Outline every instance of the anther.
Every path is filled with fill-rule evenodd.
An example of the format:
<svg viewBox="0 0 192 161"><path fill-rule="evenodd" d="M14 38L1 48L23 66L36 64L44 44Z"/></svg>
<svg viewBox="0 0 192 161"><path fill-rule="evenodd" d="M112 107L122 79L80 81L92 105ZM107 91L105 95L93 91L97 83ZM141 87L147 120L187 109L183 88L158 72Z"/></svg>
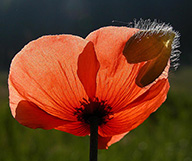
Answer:
<svg viewBox="0 0 192 161"><path fill-rule="evenodd" d="M104 124L106 123L113 118L113 113L111 111L111 106L109 106L105 100L98 101L100 100L97 98L93 99L95 100L88 101L84 98L83 97L83 101L80 101L81 107L77 108L75 108L76 112L74 112L74 115L76 115L78 120L79 121L84 122L90 124L90 119L93 117L97 117L98 119L98 125Z"/></svg>

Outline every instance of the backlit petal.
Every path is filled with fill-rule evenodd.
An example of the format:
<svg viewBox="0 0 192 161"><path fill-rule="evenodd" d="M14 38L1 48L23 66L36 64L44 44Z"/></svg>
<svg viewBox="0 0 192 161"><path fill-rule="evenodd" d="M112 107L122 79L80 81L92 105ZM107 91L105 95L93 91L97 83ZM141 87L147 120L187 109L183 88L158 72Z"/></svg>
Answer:
<svg viewBox="0 0 192 161"><path fill-rule="evenodd" d="M89 42L85 48L84 48L83 52L79 55L78 64L78 68L77 73L84 87L86 92L89 97L89 98L93 99L95 95L96 89L96 76L99 69L99 63L97 59L93 44L92 42Z"/></svg>
<svg viewBox="0 0 192 161"><path fill-rule="evenodd" d="M163 79L152 85L149 90L144 93L134 101L133 100L132 105L130 102L130 108L128 104L127 109L126 111L126 109L120 112L116 113L110 121L100 127L99 134L104 137L112 135L115 135L123 133L127 131L129 131L135 128L139 125L145 120L146 120L151 113L157 110L160 105L165 101L169 88L169 84L167 79Z"/></svg>
<svg viewBox="0 0 192 161"><path fill-rule="evenodd" d="M136 79L141 69L145 64L145 62L138 63L134 64L129 64L123 54L123 50L126 43L132 35L139 31L136 29L124 27L105 27L91 33L86 39L91 40L94 44L98 59L100 63L100 67L97 78L97 87L96 96L101 100L105 100L112 108L112 112L116 113L127 107L128 104L147 91L153 83L143 88L139 87L136 83ZM165 70L157 80L164 78L167 78L167 73L169 69L168 65Z"/></svg>
<svg viewBox="0 0 192 161"><path fill-rule="evenodd" d="M99 135L98 138L98 149L108 149L108 147L117 142L121 140L128 132L125 133L117 135L114 135L110 137L103 137Z"/></svg>
<svg viewBox="0 0 192 161"><path fill-rule="evenodd" d="M76 121L75 122L71 122L67 124L66 124L63 126L59 126L54 129L56 129L62 131L78 136L85 136L90 134L90 129L88 124L82 122Z"/></svg>
<svg viewBox="0 0 192 161"><path fill-rule="evenodd" d="M81 106L79 101L83 98L87 99L87 96L83 86L80 81L77 74L77 64L79 55L82 53L88 42L82 38L70 35L59 35L57 36L45 36L31 42L22 49L15 57L12 62L10 70L9 78L9 82L10 104L11 110L14 117L16 116L17 108L20 101L24 100L35 103L37 107L41 109L47 113L63 120L77 121L74 115L75 108Z"/></svg>
<svg viewBox="0 0 192 161"><path fill-rule="evenodd" d="M10 81L9 83L9 88L11 92L10 95L10 105L12 114L19 123L23 125L34 129L38 128L49 129L55 128L55 127L63 125L70 122L71 121L65 121L51 115L47 113L41 109L35 104L26 100L25 101L12 85Z"/></svg>
<svg viewBox="0 0 192 161"><path fill-rule="evenodd" d="M147 89L141 89L135 84L135 80L137 76L139 70L145 63L132 64L128 64L127 61L122 52L127 41L134 33L139 30L125 27L105 27L91 33L86 39L92 41L94 44L97 57L100 63L100 67L97 78L97 86L96 97L102 100L107 100L108 104L113 107L112 111L120 110L124 106L130 102L135 97L137 97L138 92L142 93Z"/></svg>
<svg viewBox="0 0 192 161"><path fill-rule="evenodd" d="M48 114L44 111L42 110L34 104L34 103L23 100L24 101L20 101L16 109L16 114L15 119L21 124L30 128L37 129L35 128L50 129L63 125L70 123L70 121L65 121Z"/></svg>

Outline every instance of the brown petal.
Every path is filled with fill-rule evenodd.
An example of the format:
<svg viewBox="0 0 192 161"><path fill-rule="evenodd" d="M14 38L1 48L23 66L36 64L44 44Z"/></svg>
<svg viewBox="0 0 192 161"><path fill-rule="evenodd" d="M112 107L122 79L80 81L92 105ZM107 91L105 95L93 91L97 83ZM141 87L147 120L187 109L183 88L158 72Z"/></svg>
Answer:
<svg viewBox="0 0 192 161"><path fill-rule="evenodd" d="M155 58L160 55L167 55L168 52L170 55L171 45L175 36L175 33L173 32L163 32L163 31L156 33L158 32L148 31L139 31L139 32L133 35L127 42L123 51L123 53L125 56L129 64L130 63L137 63L150 60Z"/></svg>
<svg viewBox="0 0 192 161"><path fill-rule="evenodd" d="M170 32L161 31L157 33L157 32L144 31L140 31L140 32L134 35L128 40L126 44L123 52L125 56L127 59L128 63L138 63L142 62L147 61L145 65L140 70L136 79L136 84L140 87L144 87L148 85L154 81L161 75L165 68L168 64L168 61L170 57L172 49L172 45L175 35L175 33L170 31Z"/></svg>

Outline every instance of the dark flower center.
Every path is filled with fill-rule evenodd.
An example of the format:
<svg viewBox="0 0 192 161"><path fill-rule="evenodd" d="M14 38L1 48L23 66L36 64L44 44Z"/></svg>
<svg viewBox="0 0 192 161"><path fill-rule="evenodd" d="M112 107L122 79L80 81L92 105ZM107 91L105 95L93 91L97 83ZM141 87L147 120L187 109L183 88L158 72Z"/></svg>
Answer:
<svg viewBox="0 0 192 161"><path fill-rule="evenodd" d="M81 105L81 107L79 108L75 108L76 110L77 111L73 114L77 116L78 121L84 122L88 124L90 124L90 119L93 117L97 117L98 121L98 125L104 124L108 121L113 118L113 113L111 111L112 107L107 104L106 101L101 100L100 102L98 98L97 99L96 97L94 101L89 100L88 102L87 100L83 98L83 101L80 101Z"/></svg>

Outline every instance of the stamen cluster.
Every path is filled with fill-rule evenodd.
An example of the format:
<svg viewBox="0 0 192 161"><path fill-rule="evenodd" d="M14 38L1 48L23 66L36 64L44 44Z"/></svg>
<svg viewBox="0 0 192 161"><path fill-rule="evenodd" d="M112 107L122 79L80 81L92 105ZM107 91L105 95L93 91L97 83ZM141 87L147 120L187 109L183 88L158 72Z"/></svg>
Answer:
<svg viewBox="0 0 192 161"><path fill-rule="evenodd" d="M98 125L106 124L109 120L113 118L113 113L111 111L112 107L107 104L105 100L98 101L100 100L97 98L94 99L94 101L90 100L89 101L84 98L83 97L83 101L80 101L81 105L81 107L79 108L75 108L76 110L77 111L73 114L77 116L78 121L84 122L88 124L90 124L90 119L93 117L97 117L98 119Z"/></svg>

